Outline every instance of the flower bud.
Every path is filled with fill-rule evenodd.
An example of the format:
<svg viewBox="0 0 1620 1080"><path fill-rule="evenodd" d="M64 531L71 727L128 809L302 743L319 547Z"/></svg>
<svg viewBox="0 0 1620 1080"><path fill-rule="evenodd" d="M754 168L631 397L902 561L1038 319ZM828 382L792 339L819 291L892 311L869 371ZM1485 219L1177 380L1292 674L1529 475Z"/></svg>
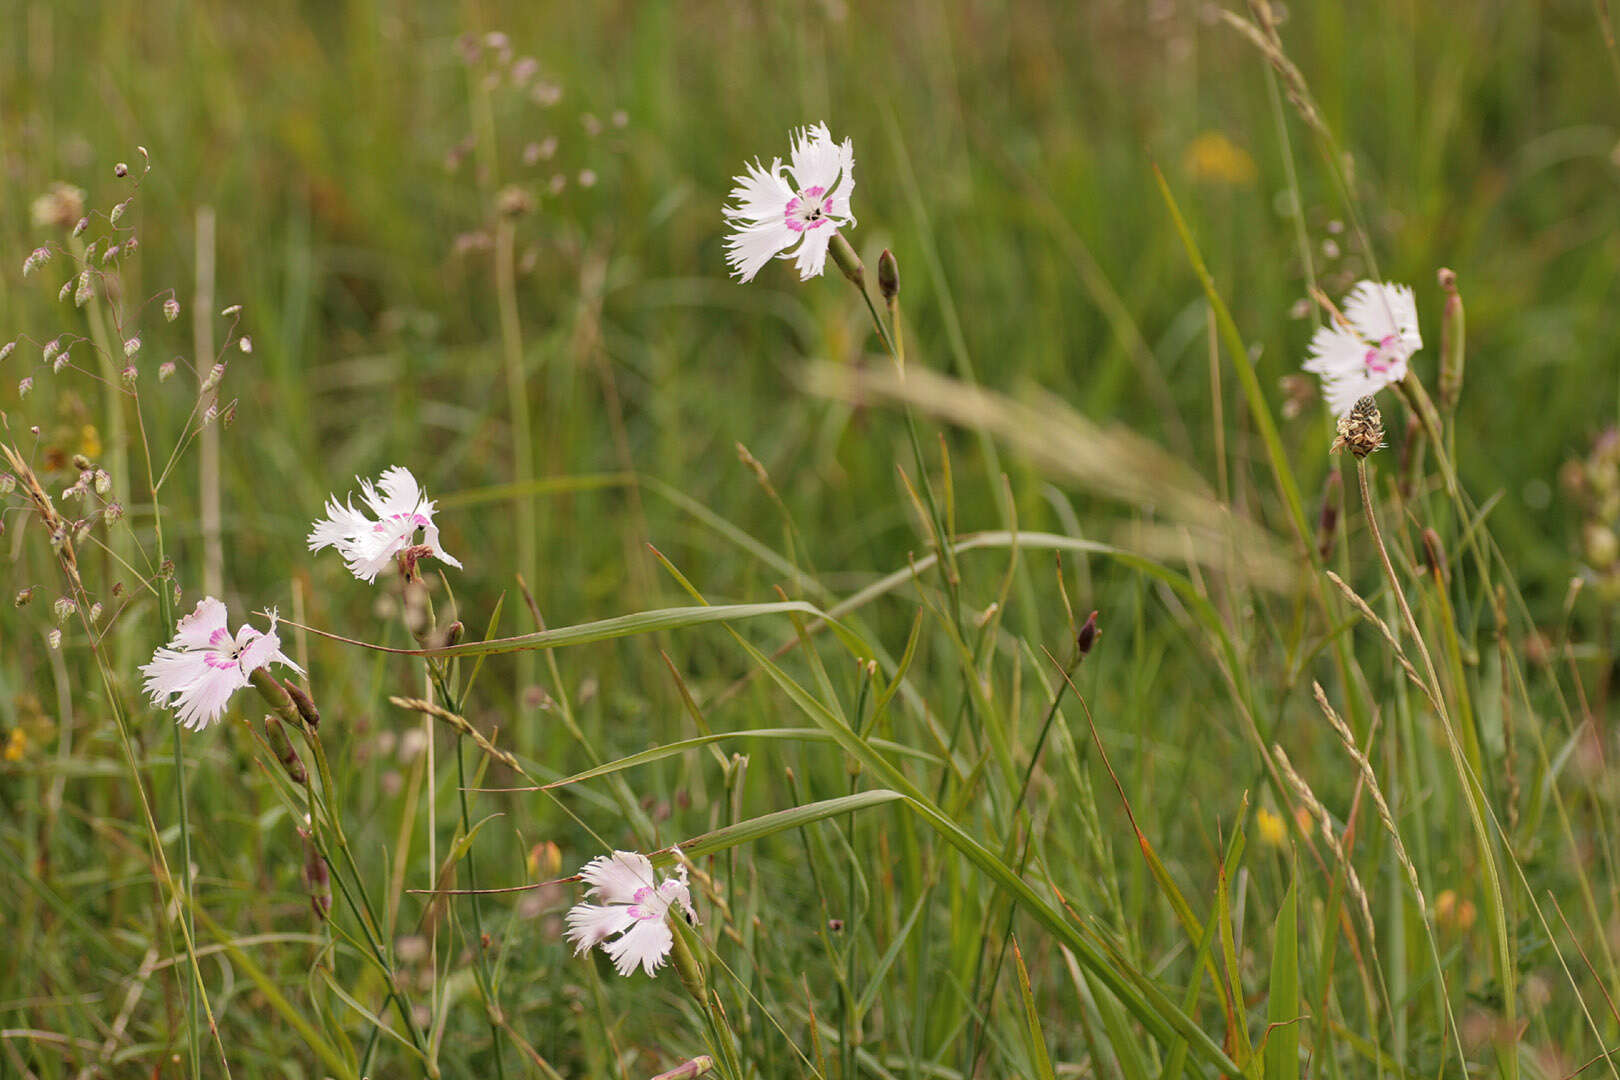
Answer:
<svg viewBox="0 0 1620 1080"><path fill-rule="evenodd" d="M897 263L893 254L889 249L885 248L880 256L878 264L878 280L880 291L885 301L892 304L899 294L899 285Z"/></svg>
<svg viewBox="0 0 1620 1080"><path fill-rule="evenodd" d="M263 725L269 745L288 776L295 784L302 785L307 783L307 773L280 720L274 714L266 714L263 719Z"/></svg>
<svg viewBox="0 0 1620 1080"><path fill-rule="evenodd" d="M291 680L283 680L282 684L298 713L308 727L312 730L318 729L320 722L320 714L310 695Z"/></svg>
<svg viewBox="0 0 1620 1080"><path fill-rule="evenodd" d="M858 287L864 288L864 266L853 248L841 233L835 232L830 243L830 252L835 263L846 278Z"/></svg>
<svg viewBox="0 0 1620 1080"><path fill-rule="evenodd" d="M1443 268L1438 273L1438 282L1446 294L1442 315L1440 361L1438 380L1438 395L1440 408L1449 414L1456 408L1463 381L1465 362L1465 324L1463 304L1456 283L1456 274L1449 269Z"/></svg>
<svg viewBox="0 0 1620 1080"><path fill-rule="evenodd" d="M1079 655L1083 656L1089 654L1101 633L1097 624L1098 611L1093 610L1077 633L1076 643Z"/></svg>
<svg viewBox="0 0 1620 1080"><path fill-rule="evenodd" d="M1589 521L1582 528L1582 549L1587 562L1594 570L1601 571L1607 570L1620 560L1620 540L1612 529L1598 522Z"/></svg>

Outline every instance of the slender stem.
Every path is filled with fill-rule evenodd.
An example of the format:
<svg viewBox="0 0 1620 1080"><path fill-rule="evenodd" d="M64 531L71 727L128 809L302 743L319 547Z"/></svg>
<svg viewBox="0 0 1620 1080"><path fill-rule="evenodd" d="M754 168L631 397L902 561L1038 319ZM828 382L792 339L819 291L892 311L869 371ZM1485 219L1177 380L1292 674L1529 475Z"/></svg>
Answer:
<svg viewBox="0 0 1620 1080"><path fill-rule="evenodd" d="M1379 526L1368 479L1366 459L1358 456L1357 465L1359 483L1369 530L1407 631L1411 636L1422 660L1452 759L1460 780L1490 887L1485 893L1495 931L1498 974L1503 986L1502 998L1507 1030L1516 1032L1516 979L1510 947L1502 887L1490 835L1487 829L1479 784L1467 763L1463 749L1444 702L1435 666L1414 618L1399 579L1392 564ZM1511 1079L1518 1076L1517 1050L1510 1048L1498 1054L1505 1076Z"/></svg>
<svg viewBox="0 0 1620 1080"><path fill-rule="evenodd" d="M534 476L534 447L522 335L515 289L515 220L503 215L497 223L494 267L512 440L511 449L516 490L515 505L519 573L532 577L537 571L536 519L532 489ZM518 678L520 690L534 683L536 667L533 653L525 652L518 657Z"/></svg>

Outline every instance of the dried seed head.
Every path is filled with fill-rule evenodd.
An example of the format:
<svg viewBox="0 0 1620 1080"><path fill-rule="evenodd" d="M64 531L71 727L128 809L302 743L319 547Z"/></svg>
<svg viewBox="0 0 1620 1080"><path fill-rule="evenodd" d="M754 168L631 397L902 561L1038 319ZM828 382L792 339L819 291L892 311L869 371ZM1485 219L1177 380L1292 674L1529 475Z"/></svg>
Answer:
<svg viewBox="0 0 1620 1080"><path fill-rule="evenodd" d="M118 162L114 168L115 177L120 178L125 178L128 174L128 167L126 163L122 162Z"/></svg>
<svg viewBox="0 0 1620 1080"><path fill-rule="evenodd" d="M1384 445L1384 431L1380 413L1372 396L1364 396L1358 400L1347 415L1339 419L1337 426L1337 436L1331 450L1348 449L1361 460Z"/></svg>
<svg viewBox="0 0 1620 1080"><path fill-rule="evenodd" d="M142 344L141 338L137 335L126 340L123 344L123 353L126 358L131 358L139 352Z"/></svg>
<svg viewBox="0 0 1620 1080"><path fill-rule="evenodd" d="M70 597L62 596L53 602L53 617L59 623L63 623L77 611L76 601Z"/></svg>
<svg viewBox="0 0 1620 1080"><path fill-rule="evenodd" d="M135 365L127 363L121 371L121 378L125 385L130 386L134 386L137 381L139 372Z"/></svg>
<svg viewBox="0 0 1620 1080"><path fill-rule="evenodd" d="M223 428L228 428L233 424L237 414L237 409L238 399L233 398L225 407L220 416L220 421Z"/></svg>
<svg viewBox="0 0 1620 1080"><path fill-rule="evenodd" d="M176 320L180 313L180 305L178 301L172 297L165 300L163 304L163 314L166 321L172 322Z"/></svg>
<svg viewBox="0 0 1620 1080"><path fill-rule="evenodd" d="M158 375L160 383L166 381L173 376L176 370L176 365L174 361L166 361L160 365Z"/></svg>
<svg viewBox="0 0 1620 1080"><path fill-rule="evenodd" d="M36 586L30 586L22 589L18 590L14 597L14 607L21 608L26 606L31 602Z"/></svg>

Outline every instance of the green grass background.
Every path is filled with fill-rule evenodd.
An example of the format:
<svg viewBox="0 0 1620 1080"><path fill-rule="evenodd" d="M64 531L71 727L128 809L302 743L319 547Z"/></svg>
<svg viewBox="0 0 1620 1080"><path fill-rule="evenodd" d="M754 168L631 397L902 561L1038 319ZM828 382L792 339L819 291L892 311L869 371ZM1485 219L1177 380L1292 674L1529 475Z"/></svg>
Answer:
<svg viewBox="0 0 1620 1080"><path fill-rule="evenodd" d="M218 213L217 307L241 302L254 352L233 358L225 392L241 401L222 442L227 597L235 613L272 606L361 640L407 643L378 596L302 543L327 494L400 462L441 499L445 545L468 566L451 584L474 637L503 593L502 631L532 630L511 575L522 570L552 627L689 602L645 546L652 542L712 601L767 601L787 578L715 529L716 519L793 559L838 598L928 550L895 467L915 473L898 411L833 404L802 389L811 363L880 364L864 309L837 275L801 285L784 262L745 287L726 279L720 206L743 159L785 154L788 129L821 119L856 143L855 244L870 269L885 246L899 256L909 363L1027 398L1037 389L1165 445L1216 486L1219 423L1236 507L1282 537L1289 526L1230 369L1212 408L1205 301L1152 178L1157 163L1189 220L1275 410L1315 325L1289 312L1305 291L1265 59L1199 3L953 4L40 3L12 0L0 46L0 336L48 337L75 324L55 270L22 280L21 259L45 238L28 205L55 180L80 184L101 210L125 196L113 162L153 158L131 218L142 243L127 295L176 288L186 317L143 320L143 395L159 443L171 443L191 402L184 378L156 385L152 368L189 348L196 209ZM1592 3L1292 3L1282 37L1346 153L1382 275L1415 285L1427 344L1413 367L1432 387L1439 342L1438 266L1456 270L1468 308L1469 373L1454 432L1458 467L1508 560L1534 621L1556 635L1577 557L1578 512L1558 490L1557 469L1616 418L1617 72ZM0 612L0 726L34 732L26 757L0 767L0 1073L186 1075L185 978L150 870L130 779L81 642L45 649L46 604ZM898 812L850 840L827 825L769 837L713 864L733 911L709 919L738 978L735 1019L758 1075L810 1075L807 1001L836 1025L841 944L817 940L850 864L860 867L858 969L868 974L920 896L923 918L866 1021L871 1074L962 1076L980 1008L989 1010L988 1075L1023 1074L1020 1007L1010 966L993 995L971 982L973 945L1006 917L984 881ZM1102 611L1103 641L1078 678L1141 826L1204 916L1240 797L1260 776L1203 635L1151 579L1100 560L1067 567L1077 607ZM678 671L717 731L801 723L764 679L719 699L750 666L726 634L705 628L562 651L560 685L534 659L491 658L468 713L557 776L695 733L669 670ZM368 1027L319 983L297 837L245 730L235 723L184 739L198 898L303 1013L363 1044ZM649 1075L703 1049L674 979L624 981L567 953L556 932L567 889L493 901L510 1023L563 1075ZM385 702L421 684L409 666L301 636L342 789L344 818L379 892L399 860L426 886L427 799L401 744L418 723ZM1180 998L1192 948L1145 866L1077 712L1074 738L1036 792L1047 873ZM696 751L625 775L662 843L848 789L844 761L827 746L734 747L751 758L736 790ZM1299 644L1300 597L1253 596L1225 614L1276 737L1339 815L1356 777L1308 699L1326 655ZM1404 1031L1370 1017L1341 947L1334 1016L1418 1073L1435 1074L1443 1040L1416 923L1375 822L1364 807L1365 863L1385 937ZM1538 897L1596 895L1585 940L1612 932L1611 775L1582 776L1567 836L1546 808L1560 770L1534 764L1523 857ZM1053 1055L1090 1075L1161 1075L1158 1049L1075 982L1037 927L1020 929ZM1455 781L1415 742L1391 786L1431 894L1477 888ZM201 964L235 1075L323 1075L305 1042L234 963L215 955ZM1568 954L1604 1036L1593 1035L1539 930L1521 909L1515 941L1552 996L1514 1052L1545 1075L1565 1075L1620 1037L1595 983ZM482 884L534 881L533 845L556 842L566 874L601 848L548 801L529 794L478 796ZM537 208L517 223L521 316L534 445L512 446L491 255L456 242L491 226L497 190L527 189ZM1048 555L1031 553L1007 616L1020 762L1044 711L1033 657L1069 648ZM0 367L0 410L68 452L102 408L94 383L51 378L25 346ZM1020 527L1106 539L1156 511L1075 490L1003 449ZM1284 103L1316 267L1336 299L1366 269L1317 142ZM444 1075L492 1075L491 1033L457 953L469 949L463 915L441 930L439 968L412 966L424 1000L447 1000ZM1286 853L1251 851L1237 920L1250 1005L1263 1016L1272 925L1293 871ZM973 434L946 428L960 531L999 527L999 480ZM1460 1018L1499 1015L1483 920L1442 942ZM463 60L460 35L501 31L563 93L549 108ZM166 716L134 709L137 758L169 844L179 820ZM164 492L168 539L187 610L202 593L196 484L184 477ZM1332 420L1316 402L1280 428L1311 513L1328 474ZM538 497L535 565L522 567L508 498L516 452L559 489ZM962 691L949 647L930 630L915 677L946 727ZM3 553L17 586L55 581L44 541L9 511ZM612 788L599 782L562 798L610 844L637 842ZM1610 600L1584 597L1573 620L1588 681L1602 681ZM1254 175L1222 183L1190 166L1188 148L1213 131L1248 155ZM902 594L865 612L865 631L899 656L917 604ZM1301 865L1309 969L1337 879ZM1312 1076L1369 1075L1374 1060L1345 1037L1311 1058ZM1373 634L1353 642L1391 709L1414 710ZM1006 559L965 557L963 588L975 613L996 597ZM434 783L439 855L455 827L455 772L441 755ZM528 678L570 697L591 752L525 690ZM969 800L961 814L1000 843L1018 831L1003 806ZM375 974L341 948L337 980L377 1007ZM765 466L794 527L735 454L739 441ZM167 636L154 607L136 606L138 653ZM1075 806L1078 775L1096 785L1098 845ZM1358 545L1345 576L1377 589L1376 561ZM397 932L412 935L425 903L403 895ZM415 1068L385 1039L378 1076ZM786 641L786 622L746 632L765 649ZM547 1075L507 1042L504 1070ZM855 681L841 657L829 677L850 705ZM556 157L526 166L524 148L552 136ZM161 967L128 990L150 947ZM1490 622L1462 588L1469 628ZM894 880L928 864L938 881Z"/></svg>

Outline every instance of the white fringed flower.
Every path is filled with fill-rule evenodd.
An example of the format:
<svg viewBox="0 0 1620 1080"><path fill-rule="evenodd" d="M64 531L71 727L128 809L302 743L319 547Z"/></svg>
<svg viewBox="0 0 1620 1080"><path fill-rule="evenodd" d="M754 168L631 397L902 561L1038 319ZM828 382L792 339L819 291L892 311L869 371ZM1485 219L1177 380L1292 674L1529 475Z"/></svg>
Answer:
<svg viewBox="0 0 1620 1080"><path fill-rule="evenodd" d="M735 186L723 211L734 231L726 240L726 258L737 278L749 282L772 257L794 258L802 280L822 274L830 240L839 228L857 224L849 206L853 184L853 141L834 142L825 124L818 124L794 133L786 176L781 158L774 158L768 170L757 161L745 164L746 173L734 177Z"/></svg>
<svg viewBox="0 0 1620 1080"><path fill-rule="evenodd" d="M583 867L580 877L592 887L586 893L603 902L576 904L566 915L566 937L575 945L577 956L600 944L622 976L629 976L638 965L651 977L665 961L673 945L673 932L665 918L677 903L688 921L696 923L684 866L679 868L675 877L668 877L655 885L651 861L637 852L616 851L610 856L599 856Z"/></svg>
<svg viewBox="0 0 1620 1080"><path fill-rule="evenodd" d="M179 619L175 638L155 652L152 661L139 669L145 678L144 687L154 706L174 708L180 725L198 731L220 717L234 692L248 685L253 671L275 662L302 671L279 650L276 613L269 613L269 629L263 633L244 623L233 638L227 628L227 610L222 601L205 596L190 614Z"/></svg>
<svg viewBox="0 0 1620 1080"><path fill-rule="evenodd" d="M352 506L352 494L346 504L340 504L334 495L326 503L327 518L315 522L306 542L313 553L331 545L339 552L351 572L359 579L373 583L378 573L388 567L399 553L411 547L418 528L423 532L422 546L434 557L459 569L463 565L440 547L439 531L433 520L435 502L424 498L413 475L401 465L384 470L375 486L370 480L362 480L362 500L377 516L377 521Z"/></svg>
<svg viewBox="0 0 1620 1080"><path fill-rule="evenodd" d="M1344 298L1341 308L1344 321L1317 328L1309 347L1310 356L1302 367L1321 376L1324 397L1335 416L1345 416L1358 400L1406 377L1408 359L1422 347L1413 292L1411 287L1363 280Z"/></svg>

